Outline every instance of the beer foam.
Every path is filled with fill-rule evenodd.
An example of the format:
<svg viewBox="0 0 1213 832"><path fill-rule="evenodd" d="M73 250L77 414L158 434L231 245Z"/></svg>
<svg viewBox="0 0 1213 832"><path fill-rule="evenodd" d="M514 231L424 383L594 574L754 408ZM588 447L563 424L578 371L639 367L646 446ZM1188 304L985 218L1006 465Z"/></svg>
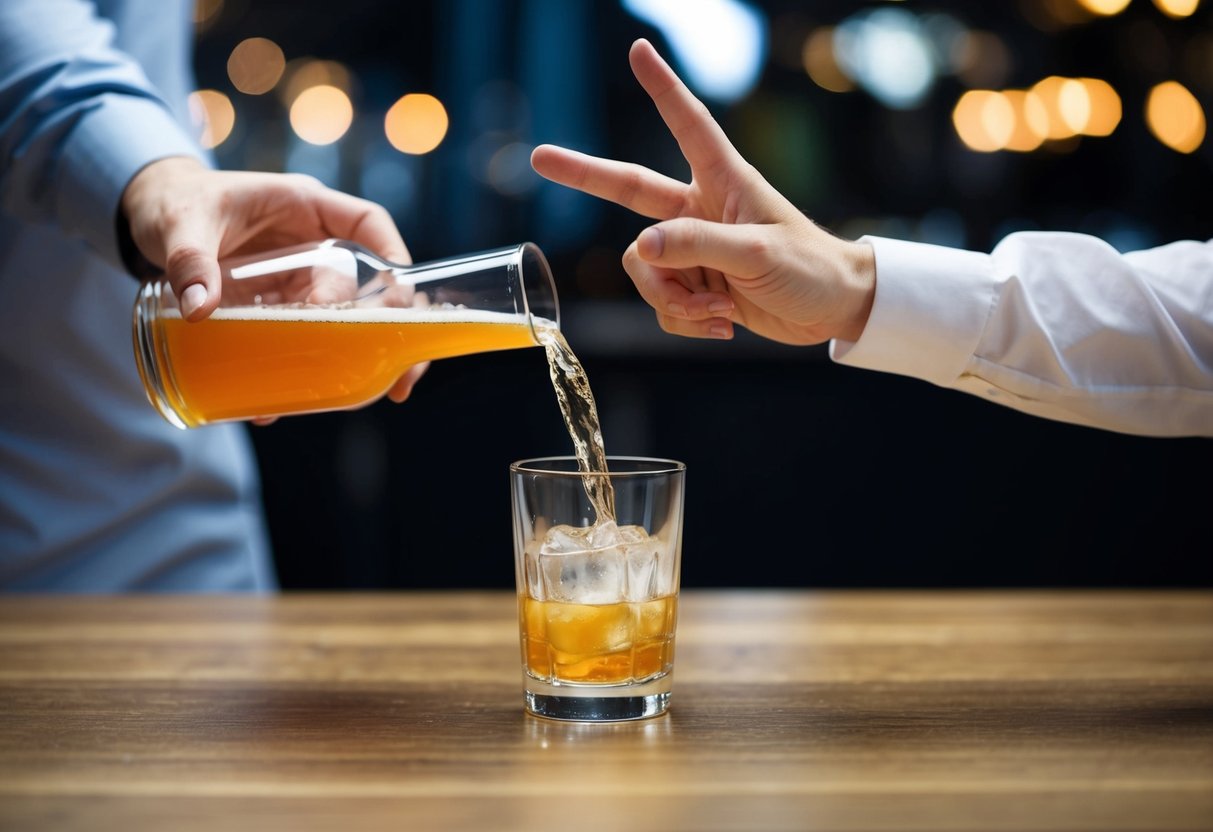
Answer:
<svg viewBox="0 0 1213 832"><path fill-rule="evenodd" d="M526 324L528 320L524 314L489 311L452 306L438 306L427 308L399 307L359 307L348 304L318 305L297 304L274 305L219 308L212 313L208 320L287 322L440 324L449 323ZM181 318L179 309L169 308L161 311L162 318ZM549 323L544 319L535 318L537 324Z"/></svg>

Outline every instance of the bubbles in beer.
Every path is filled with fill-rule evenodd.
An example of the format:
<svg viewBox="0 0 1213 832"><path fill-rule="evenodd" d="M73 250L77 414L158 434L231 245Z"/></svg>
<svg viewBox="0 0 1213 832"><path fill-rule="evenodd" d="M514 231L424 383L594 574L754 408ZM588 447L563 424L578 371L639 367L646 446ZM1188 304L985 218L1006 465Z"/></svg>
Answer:
<svg viewBox="0 0 1213 832"><path fill-rule="evenodd" d="M280 323L295 322L440 324L508 324L516 326L527 322L525 316L519 314L436 305L424 308L410 307L366 307L350 301L322 305L299 303L233 307L216 309L208 319L212 321L260 321ZM163 318L181 318L178 308L167 308L160 313Z"/></svg>

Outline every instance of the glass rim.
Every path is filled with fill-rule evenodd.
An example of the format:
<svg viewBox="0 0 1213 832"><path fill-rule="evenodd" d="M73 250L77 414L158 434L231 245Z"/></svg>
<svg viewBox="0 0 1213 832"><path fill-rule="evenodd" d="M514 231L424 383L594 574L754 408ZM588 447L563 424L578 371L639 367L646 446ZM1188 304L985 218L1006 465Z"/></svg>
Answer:
<svg viewBox="0 0 1213 832"><path fill-rule="evenodd" d="M553 273L545 254L534 242L527 241L501 250L514 252L517 259L516 265L519 283L522 289L522 298L524 310L536 341L539 341L534 322L535 317L546 317L547 309L537 309L536 306L551 305L551 320L560 329L560 304Z"/></svg>
<svg viewBox="0 0 1213 832"><path fill-rule="evenodd" d="M581 478L585 476L577 467L577 458L572 455L557 455L517 460L509 465L511 473L539 474L557 477ZM590 474L590 476L607 476L611 479L684 473L686 469L685 463L668 458L626 455L607 455L606 459L608 467L613 463L653 463L657 466L650 470L610 470L605 474ZM560 470L549 467L542 467L543 463L553 462L572 463L572 470Z"/></svg>

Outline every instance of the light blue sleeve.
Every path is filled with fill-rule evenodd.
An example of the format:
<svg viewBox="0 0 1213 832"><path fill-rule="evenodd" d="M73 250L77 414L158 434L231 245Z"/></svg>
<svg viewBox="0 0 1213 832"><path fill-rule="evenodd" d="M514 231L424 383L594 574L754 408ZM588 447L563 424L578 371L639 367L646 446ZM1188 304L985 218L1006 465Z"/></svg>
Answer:
<svg viewBox="0 0 1213 832"><path fill-rule="evenodd" d="M81 0L1 0L0 5L0 212L25 222L51 224L86 243L111 264L122 267L114 226L121 194L132 177L149 162L170 156L190 156L204 160L200 148L175 117L135 60L114 46L114 25L98 15L92 4ZM155 14L147 14L147 38L162 37Z"/></svg>

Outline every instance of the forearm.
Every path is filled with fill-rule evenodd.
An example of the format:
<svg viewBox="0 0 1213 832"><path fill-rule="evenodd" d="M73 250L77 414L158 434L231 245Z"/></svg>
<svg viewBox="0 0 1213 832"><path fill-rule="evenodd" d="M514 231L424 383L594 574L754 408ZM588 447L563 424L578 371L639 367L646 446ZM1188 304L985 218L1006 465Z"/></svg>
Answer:
<svg viewBox="0 0 1213 832"><path fill-rule="evenodd" d="M857 342L834 341L830 354L840 363L914 376L1035 415L1127 433L1150 435L1213 435L1213 243L1186 243L1123 256L1096 238L1073 234L1023 233L1006 238L990 255L875 239L877 277L876 294L869 322Z"/></svg>
<svg viewBox="0 0 1213 832"><path fill-rule="evenodd" d="M94 15L91 5L73 0L4 0L0 14L0 211L24 221L53 224L83 241L116 266L120 264L113 223L121 193L136 172L155 159L181 155L200 156L200 150L170 112L135 61L113 46L113 26Z"/></svg>

